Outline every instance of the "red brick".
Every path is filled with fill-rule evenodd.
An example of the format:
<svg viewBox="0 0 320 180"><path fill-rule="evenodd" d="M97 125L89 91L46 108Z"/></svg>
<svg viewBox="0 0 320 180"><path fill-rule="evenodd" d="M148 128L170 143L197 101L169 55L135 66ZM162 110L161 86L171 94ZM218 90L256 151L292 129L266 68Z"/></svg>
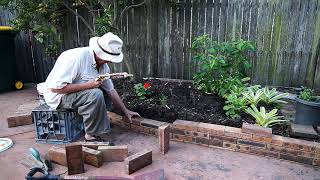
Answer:
<svg viewBox="0 0 320 180"><path fill-rule="evenodd" d="M266 144L264 143L256 142L245 140L238 140L238 144L243 144L247 145L254 146L262 148L266 148Z"/></svg>
<svg viewBox="0 0 320 180"><path fill-rule="evenodd" d="M152 164L152 151L150 150L144 150L126 158L125 161L125 170L127 174L131 174L143 168L148 165Z"/></svg>
<svg viewBox="0 0 320 180"><path fill-rule="evenodd" d="M84 147L82 147L84 161L85 163L96 167L100 167L102 166L104 161L103 160L103 153L100 151L95 150L90 148Z"/></svg>
<svg viewBox="0 0 320 180"><path fill-rule="evenodd" d="M187 142L192 142L192 137L188 136L180 135L173 134L173 136L172 140L176 141Z"/></svg>
<svg viewBox="0 0 320 180"><path fill-rule="evenodd" d="M270 143L272 142L272 137L268 137L264 136L253 135L252 140L257 142Z"/></svg>
<svg viewBox="0 0 320 180"><path fill-rule="evenodd" d="M175 120L173 124L173 125L175 128L184 130L189 131L197 131L198 129L199 122L188 121L182 120Z"/></svg>
<svg viewBox="0 0 320 180"><path fill-rule="evenodd" d="M316 142L312 142L303 140L295 139L293 138L283 137L283 146L288 148L298 150L302 150L314 152L316 149L317 144Z"/></svg>
<svg viewBox="0 0 320 180"><path fill-rule="evenodd" d="M272 144L268 144L267 147L268 150L278 152L285 154L289 154L296 155L296 157L299 153L299 151L297 150L291 149L286 147L273 145Z"/></svg>
<svg viewBox="0 0 320 180"><path fill-rule="evenodd" d="M305 157L298 156L289 154L280 154L280 159L288 160L291 161L300 162L300 163L312 165L313 163L313 159Z"/></svg>
<svg viewBox="0 0 320 180"><path fill-rule="evenodd" d="M139 133L144 131L142 130L145 129L141 126L133 125L132 123L131 127L131 131L132 130Z"/></svg>
<svg viewBox="0 0 320 180"><path fill-rule="evenodd" d="M278 146L282 146L283 144L283 137L278 135L272 135L272 137L271 144L278 145Z"/></svg>
<svg viewBox="0 0 320 180"><path fill-rule="evenodd" d="M243 152L250 152L250 146L246 145L242 145L238 144L236 146L236 151Z"/></svg>
<svg viewBox="0 0 320 180"><path fill-rule="evenodd" d="M222 140L214 139L209 139L209 142L208 143L210 147L212 146L219 147L223 147L223 141Z"/></svg>
<svg viewBox="0 0 320 180"><path fill-rule="evenodd" d="M214 134L219 135L223 135L224 133L225 126L213 124L203 123L199 123L198 127L198 131L203 133Z"/></svg>
<svg viewBox="0 0 320 180"><path fill-rule="evenodd" d="M299 151L298 155L304 157L313 158L317 158L314 156L316 156L314 152L306 151Z"/></svg>
<svg viewBox="0 0 320 180"><path fill-rule="evenodd" d="M150 135L155 136L156 134L156 132L158 132L159 131L157 129L151 128L150 127L149 133ZM159 134L157 133L157 135Z"/></svg>
<svg viewBox="0 0 320 180"><path fill-rule="evenodd" d="M270 151L264 148L255 147L251 146L253 147L250 147L250 153L256 154L259 155L272 157L277 158L279 158L279 152Z"/></svg>
<svg viewBox="0 0 320 180"><path fill-rule="evenodd" d="M231 143L227 142L223 142L223 147L228 149L231 150L235 151L236 149L236 144Z"/></svg>
<svg viewBox="0 0 320 180"><path fill-rule="evenodd" d="M226 125L224 135L227 136L231 137L238 138L246 140L250 140L252 139L252 135L250 134L242 133L240 128L229 127L227 126Z"/></svg>
<svg viewBox="0 0 320 180"><path fill-rule="evenodd" d="M165 122L163 122L150 119L142 118L141 119L141 126L149 127L150 128L154 128L158 129L161 125L168 124Z"/></svg>
<svg viewBox="0 0 320 180"><path fill-rule="evenodd" d="M17 114L7 117L7 121L8 125L9 128L14 127L20 126L33 124L33 120L30 113L25 113L27 114Z"/></svg>
<svg viewBox="0 0 320 180"><path fill-rule="evenodd" d="M211 135L210 134L209 139L216 139L224 141L228 141L228 142L236 144L237 142L237 138L230 137L218 135Z"/></svg>
<svg viewBox="0 0 320 180"><path fill-rule="evenodd" d="M48 154L50 161L51 161L58 164L63 166L67 166L66 156L66 152L64 148L56 147L54 146L49 149Z"/></svg>
<svg viewBox="0 0 320 180"><path fill-rule="evenodd" d="M320 159L314 159L312 165L316 166L320 166Z"/></svg>
<svg viewBox="0 0 320 180"><path fill-rule="evenodd" d="M108 161L123 161L127 156L128 158L128 146L124 145L126 146L101 146L97 149L103 153L103 158L105 162Z"/></svg>
<svg viewBox="0 0 320 180"><path fill-rule="evenodd" d="M150 134L150 129L152 128L144 127L142 125L143 129L142 133L146 134Z"/></svg>
<svg viewBox="0 0 320 180"><path fill-rule="evenodd" d="M167 125L163 125L159 127L159 138L160 150L162 153L163 154L167 153L169 151L170 143L170 126L168 123Z"/></svg>
<svg viewBox="0 0 320 180"><path fill-rule="evenodd" d="M178 129L176 128L172 128L171 131L173 134L183 135L187 135L186 134L185 130Z"/></svg>
<svg viewBox="0 0 320 180"><path fill-rule="evenodd" d="M122 116L121 116L117 114L112 112L109 112L107 113L109 118L111 122L116 122L114 121L120 122L124 122L122 120Z"/></svg>
<svg viewBox="0 0 320 180"><path fill-rule="evenodd" d="M131 122L132 120L131 124L133 124L139 126L140 126L140 124L142 120L142 118L131 118ZM125 122L130 123L130 122L128 118L125 116L123 116L122 120Z"/></svg>
<svg viewBox="0 0 320 180"><path fill-rule="evenodd" d="M82 146L78 144L71 144L65 146L66 156L68 171L68 175L70 175L84 173L84 161L83 157Z"/></svg>
<svg viewBox="0 0 320 180"><path fill-rule="evenodd" d="M271 137L272 135L272 129L270 128L261 127L253 124L243 123L242 127L242 131L243 133L254 134L261 136Z"/></svg>
<svg viewBox="0 0 320 180"><path fill-rule="evenodd" d="M185 131L185 134L188 136L197 137L202 138L209 139L209 135L208 134L199 132Z"/></svg>
<svg viewBox="0 0 320 180"><path fill-rule="evenodd" d="M193 143L205 146L209 146L209 139L197 137L193 137L192 140Z"/></svg>

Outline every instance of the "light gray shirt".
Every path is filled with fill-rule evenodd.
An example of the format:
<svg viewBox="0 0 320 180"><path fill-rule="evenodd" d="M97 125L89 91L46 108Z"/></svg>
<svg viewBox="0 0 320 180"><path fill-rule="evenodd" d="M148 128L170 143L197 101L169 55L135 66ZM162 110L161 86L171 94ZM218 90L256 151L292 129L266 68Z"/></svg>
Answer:
<svg viewBox="0 0 320 180"><path fill-rule="evenodd" d="M74 84L83 83L94 79L100 75L103 75L110 72L110 68L107 64L103 64L98 71L94 56L94 52L88 47L82 47L68 50L62 53L58 58L52 70L48 76L45 82L45 90L43 93L46 103L51 107L55 109L57 108L64 94L53 93L50 89L61 89L68 84ZM101 88L107 91L114 89L111 79L108 79L103 81Z"/></svg>

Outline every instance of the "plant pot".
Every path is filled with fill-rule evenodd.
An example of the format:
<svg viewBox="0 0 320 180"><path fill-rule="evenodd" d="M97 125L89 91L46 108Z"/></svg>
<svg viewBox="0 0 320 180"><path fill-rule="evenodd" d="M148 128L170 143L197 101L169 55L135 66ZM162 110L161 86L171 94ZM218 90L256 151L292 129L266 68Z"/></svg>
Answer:
<svg viewBox="0 0 320 180"><path fill-rule="evenodd" d="M305 101L298 98L296 98L296 107L295 124L307 125L320 126L320 104L319 102L315 102Z"/></svg>

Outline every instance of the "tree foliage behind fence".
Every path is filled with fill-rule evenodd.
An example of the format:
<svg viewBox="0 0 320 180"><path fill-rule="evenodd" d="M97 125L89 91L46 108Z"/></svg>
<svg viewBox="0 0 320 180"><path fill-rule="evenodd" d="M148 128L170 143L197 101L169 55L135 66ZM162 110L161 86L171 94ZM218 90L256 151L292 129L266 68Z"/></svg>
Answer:
<svg viewBox="0 0 320 180"><path fill-rule="evenodd" d="M308 85L320 91L320 0L292 0L288 1L280 0L180 0L177 7L164 0L153 0L151 4L129 10L121 20L121 32L125 46L125 52L129 57L123 61L132 63L135 75L139 77L162 77L190 79L197 68L192 61L193 54L190 50L192 39L197 36L207 34L217 41L230 41L238 38L254 41L257 46L257 53L251 54L253 66L251 76L254 83L285 86L293 86ZM34 38L21 32L16 39L17 61L18 74L21 80L28 82L37 82L44 81L54 64L54 58L45 57L42 46L35 42ZM91 35L84 25L74 15L70 14L65 18L62 49L67 49L75 47L87 46ZM0 25L8 25L8 20L14 16L4 10L0 10ZM112 65L113 71L127 71L125 63ZM86 19L92 23L90 15L86 10L80 9L77 11ZM136 0L137 4L142 0ZM93 13L99 14L98 11Z"/></svg>

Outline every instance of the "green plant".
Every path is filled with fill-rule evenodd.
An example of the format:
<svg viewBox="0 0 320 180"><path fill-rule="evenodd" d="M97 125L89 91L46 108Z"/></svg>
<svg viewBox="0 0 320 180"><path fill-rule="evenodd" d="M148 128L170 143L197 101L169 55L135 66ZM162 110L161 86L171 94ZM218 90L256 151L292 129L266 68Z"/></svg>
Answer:
<svg viewBox="0 0 320 180"><path fill-rule="evenodd" d="M273 104L283 103L287 103L286 101L282 100L284 98L289 95L287 94L289 93L281 93L277 92L275 88L271 89L271 90L267 87L266 87L262 89L263 94L262 95L261 101L268 105Z"/></svg>
<svg viewBox="0 0 320 180"><path fill-rule="evenodd" d="M168 100L167 96L163 95L161 95L161 97L159 99L161 105L163 106L167 105L167 100Z"/></svg>
<svg viewBox="0 0 320 180"><path fill-rule="evenodd" d="M256 90L255 87L248 87L246 91L242 93L243 97L249 104L257 106L259 102L260 102L262 98L263 92L261 89Z"/></svg>
<svg viewBox="0 0 320 180"><path fill-rule="evenodd" d="M235 93L231 93L231 94L227 96L227 101L226 99L225 106L223 108L225 111L227 116L231 117L232 118L239 118L241 117L240 114L242 112L247 108L247 104L248 104L245 98L239 94Z"/></svg>
<svg viewBox="0 0 320 180"><path fill-rule="evenodd" d="M151 94L151 92L147 90L151 87L150 83L146 83L142 84L143 83L139 83L134 86L134 87L136 95L142 100L146 98L146 96Z"/></svg>
<svg viewBox="0 0 320 180"><path fill-rule="evenodd" d="M302 91L300 93L298 97L303 100L307 101L316 102L320 100L319 97L315 96L314 94L314 90L310 89L306 87L302 87Z"/></svg>
<svg viewBox="0 0 320 180"><path fill-rule="evenodd" d="M280 119L284 117L282 116L278 116L277 113L278 110L276 109L274 109L270 112L266 112L265 108L264 107L260 107L260 112L255 105L251 105L250 107L245 110L245 112L249 114L255 118L257 126L258 125L264 127L270 127L274 125L275 124L279 124L289 121L287 120Z"/></svg>
<svg viewBox="0 0 320 180"><path fill-rule="evenodd" d="M218 93L221 97L229 93L228 91L231 86L244 86L242 79L248 77L247 72L251 67L249 60L246 54L249 51L254 51L255 49L254 44L248 41L240 40L229 42L224 42L220 43L213 41L206 35L195 38L192 44L192 49L195 53L194 59L195 63L199 66L200 70L193 75L194 83L197 88L207 93Z"/></svg>

